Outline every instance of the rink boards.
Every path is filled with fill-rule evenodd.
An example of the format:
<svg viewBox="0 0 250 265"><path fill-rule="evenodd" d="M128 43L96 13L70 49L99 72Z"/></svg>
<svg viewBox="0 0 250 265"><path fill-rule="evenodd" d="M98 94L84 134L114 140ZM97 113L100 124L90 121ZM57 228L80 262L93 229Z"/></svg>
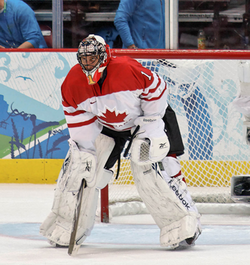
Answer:
<svg viewBox="0 0 250 265"><path fill-rule="evenodd" d="M0 159L0 183L22 183L45 184L55 184L59 174L61 167L63 163L63 159ZM182 172L186 177L187 185L195 187L199 186L210 187L218 187L216 186L226 187L230 186L231 177L237 175L245 175L249 174L250 162L242 161L181 161ZM113 184L119 185L130 184L134 184L131 172L130 170L128 175L124 175L121 171L122 184L118 181ZM122 160L122 164L128 161Z"/></svg>

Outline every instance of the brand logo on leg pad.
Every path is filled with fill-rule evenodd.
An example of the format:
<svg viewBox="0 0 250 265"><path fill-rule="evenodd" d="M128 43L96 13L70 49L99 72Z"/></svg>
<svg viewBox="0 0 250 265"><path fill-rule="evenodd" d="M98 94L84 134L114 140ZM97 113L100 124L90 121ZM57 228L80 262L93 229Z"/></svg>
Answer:
<svg viewBox="0 0 250 265"><path fill-rule="evenodd" d="M177 186L174 184L174 180L172 178L168 183L170 188L171 188L177 197L181 202L187 209L188 211L190 208L190 206L188 202L184 199L182 195L179 191Z"/></svg>
<svg viewBox="0 0 250 265"><path fill-rule="evenodd" d="M91 171L92 163L91 161L87 161L82 164L85 166L85 171L91 172L89 171Z"/></svg>

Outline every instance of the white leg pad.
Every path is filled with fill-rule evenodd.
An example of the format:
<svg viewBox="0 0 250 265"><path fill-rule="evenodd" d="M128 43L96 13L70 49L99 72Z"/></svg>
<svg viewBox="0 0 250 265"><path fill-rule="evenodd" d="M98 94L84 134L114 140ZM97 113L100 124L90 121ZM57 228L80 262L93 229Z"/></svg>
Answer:
<svg viewBox="0 0 250 265"><path fill-rule="evenodd" d="M81 216L79 220L78 230L76 238L79 242L80 245L91 232L94 225L96 211L99 194L99 190L107 185L112 176L113 172L103 168L114 146L114 141L113 139L101 134L96 141L97 151L97 158L96 187L87 187L83 190L83 194L81 210ZM69 244L73 221L74 211L78 192L71 192L60 188L58 183L55 193L53 205L52 207L52 211L40 227L40 232L43 236L47 237L52 244L57 244L63 246L68 246Z"/></svg>
<svg viewBox="0 0 250 265"><path fill-rule="evenodd" d="M68 246L70 238L73 223L73 218L76 201L76 196L69 192L66 192L61 194L59 198L55 196L55 203L53 206L52 211L46 219L42 224L40 228L40 233L49 239L49 241L57 244L63 246ZM78 239L82 238L84 240L90 233L94 225L95 213L97 205L99 190L95 188L90 188L86 187L83 192L82 204L81 211L81 216L79 222L78 230L76 238ZM59 207L55 209L55 205L59 205Z"/></svg>
<svg viewBox="0 0 250 265"><path fill-rule="evenodd" d="M185 216L179 220L174 222L169 225L162 228L160 234L160 242L162 246L168 246L180 243L182 241L187 238L193 237L197 230L197 216L192 214Z"/></svg>
<svg viewBox="0 0 250 265"><path fill-rule="evenodd" d="M175 179L170 178L165 171L160 171L158 164L154 163L150 165L139 166L132 162L131 161L131 166L136 186L141 197L155 221L161 230L160 242L162 246L170 246L193 236L199 226L199 220L200 216L195 205L194 204L189 193L186 188L186 184L181 180L182 176Z"/></svg>

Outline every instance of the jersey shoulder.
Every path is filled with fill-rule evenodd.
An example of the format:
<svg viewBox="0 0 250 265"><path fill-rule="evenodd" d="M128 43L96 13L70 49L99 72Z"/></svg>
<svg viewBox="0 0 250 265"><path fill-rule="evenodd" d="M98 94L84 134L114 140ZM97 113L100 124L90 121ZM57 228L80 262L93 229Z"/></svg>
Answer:
<svg viewBox="0 0 250 265"><path fill-rule="evenodd" d="M62 84L61 89L62 97L65 103L66 102L67 102L69 106L77 107L78 104L93 96L93 92L92 88L88 83L87 78L83 72L81 66L77 64L71 68L64 81Z"/></svg>
<svg viewBox="0 0 250 265"><path fill-rule="evenodd" d="M146 68L140 63L136 60L127 56L123 56L119 57L112 57L109 68L113 73L114 76L116 74L119 78L119 79L124 81L133 79L144 83L145 81L147 82L150 80L152 80L153 74L150 70Z"/></svg>
<svg viewBox="0 0 250 265"><path fill-rule="evenodd" d="M110 65L112 65L112 67L120 69L124 68L124 69L136 67L141 68L143 68L143 66L136 60L128 56L123 56L119 57L113 56L115 57L111 57Z"/></svg>
<svg viewBox="0 0 250 265"><path fill-rule="evenodd" d="M71 90L75 87L78 87L83 84L87 83L86 77L85 76L82 71L81 66L78 64L77 64L71 68L62 84L62 90L66 91L67 90Z"/></svg>
<svg viewBox="0 0 250 265"><path fill-rule="evenodd" d="M81 64L77 64L73 66L68 73L65 79L66 80L70 79L72 82L77 81L80 79L84 79L84 74L80 65Z"/></svg>

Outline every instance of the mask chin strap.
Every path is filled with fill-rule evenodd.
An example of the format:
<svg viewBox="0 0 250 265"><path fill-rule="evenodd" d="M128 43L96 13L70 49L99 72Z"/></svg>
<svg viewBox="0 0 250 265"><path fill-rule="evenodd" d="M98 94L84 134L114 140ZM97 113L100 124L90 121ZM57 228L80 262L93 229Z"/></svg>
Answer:
<svg viewBox="0 0 250 265"><path fill-rule="evenodd" d="M101 61L98 62L98 63L91 71L83 70L84 74L87 76L88 80L88 84L91 85L92 85L98 82L98 80L94 81L96 80L93 80L96 74L99 74L101 78L101 75L103 71L106 68L104 67L100 67L101 63ZM84 68L85 70L85 67Z"/></svg>
<svg viewBox="0 0 250 265"><path fill-rule="evenodd" d="M88 80L88 84L91 85L95 84L97 82L93 81L93 80L91 75L89 75L87 76Z"/></svg>

